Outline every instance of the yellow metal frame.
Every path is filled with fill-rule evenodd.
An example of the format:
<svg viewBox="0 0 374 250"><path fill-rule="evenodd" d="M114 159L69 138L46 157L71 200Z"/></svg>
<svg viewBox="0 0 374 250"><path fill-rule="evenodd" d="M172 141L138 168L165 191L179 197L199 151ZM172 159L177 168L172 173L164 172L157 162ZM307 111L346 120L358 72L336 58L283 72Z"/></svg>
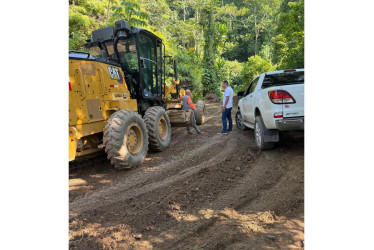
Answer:
<svg viewBox="0 0 374 250"><path fill-rule="evenodd" d="M110 64L90 60L80 59L69 59L69 75L70 79L69 86L69 161L73 160L78 156L98 151L96 147L77 152L78 141L84 137L89 137L104 132L105 126L107 121L111 115L118 110L130 110L137 111L137 101L131 98L121 68ZM176 93L176 86L180 84L180 80L175 80L170 84L165 86L165 97L164 101L167 105L167 110L174 109L172 110L182 109L182 101L179 99L166 99L171 94ZM180 88L179 95L181 96L185 95L185 90Z"/></svg>
<svg viewBox="0 0 374 250"><path fill-rule="evenodd" d="M165 98L166 98L172 93L176 93L176 86L180 84L180 80L179 79L175 81L174 79L171 84L169 84L165 85Z"/></svg>
<svg viewBox="0 0 374 250"><path fill-rule="evenodd" d="M77 153L77 147L79 139L83 137L92 135L103 132L107 121L112 113L118 110L130 110L137 111L137 101L131 98L121 68L113 65L95 61L78 59L69 59L69 75L70 79L69 86L69 161L74 160L76 156L86 154L82 152ZM96 151L96 148L92 148L86 151ZM108 72L110 67L111 73Z"/></svg>

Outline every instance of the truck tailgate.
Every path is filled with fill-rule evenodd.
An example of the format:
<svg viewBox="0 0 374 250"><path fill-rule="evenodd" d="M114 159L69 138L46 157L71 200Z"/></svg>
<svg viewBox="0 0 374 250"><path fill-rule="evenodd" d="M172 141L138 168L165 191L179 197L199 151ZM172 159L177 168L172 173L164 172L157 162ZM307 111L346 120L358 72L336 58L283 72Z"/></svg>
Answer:
<svg viewBox="0 0 374 250"><path fill-rule="evenodd" d="M295 100L297 102L293 104L282 104L283 113L283 117L285 118L290 117L299 117L304 116L304 84L295 84L291 85L283 85L282 89L290 93Z"/></svg>

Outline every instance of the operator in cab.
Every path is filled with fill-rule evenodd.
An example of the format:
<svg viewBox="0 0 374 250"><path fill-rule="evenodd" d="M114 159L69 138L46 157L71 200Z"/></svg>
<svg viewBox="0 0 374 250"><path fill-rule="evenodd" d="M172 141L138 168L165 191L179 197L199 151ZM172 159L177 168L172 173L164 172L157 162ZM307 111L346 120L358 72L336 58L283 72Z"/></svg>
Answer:
<svg viewBox="0 0 374 250"><path fill-rule="evenodd" d="M145 89L144 87L144 96L148 97L151 96L152 96L152 94L150 90L148 89L148 85Z"/></svg>

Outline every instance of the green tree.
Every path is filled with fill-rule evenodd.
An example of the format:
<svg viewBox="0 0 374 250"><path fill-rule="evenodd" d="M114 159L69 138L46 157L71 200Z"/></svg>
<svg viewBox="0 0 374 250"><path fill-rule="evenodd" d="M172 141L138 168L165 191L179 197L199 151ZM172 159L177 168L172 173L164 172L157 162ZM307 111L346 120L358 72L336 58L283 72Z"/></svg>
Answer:
<svg viewBox="0 0 374 250"><path fill-rule="evenodd" d="M91 31L105 25L104 19L105 19L106 8L108 1L106 0L101 1L99 0L80 0L78 1L73 1L69 2L69 49L74 50L84 50L84 46L85 40L91 35Z"/></svg>
<svg viewBox="0 0 374 250"><path fill-rule="evenodd" d="M250 81L257 74L275 69L298 68L304 67L304 0L193 0L109 0L78 0L69 0L69 49L84 50L85 41L91 36L93 30L107 26L105 20L109 17L108 25L113 25L116 20L125 19L134 27L140 26L161 38L165 45L167 55L172 57L166 61L167 84L172 78L173 74L172 59L177 59L181 87L193 89L195 97L211 92L218 93L220 83L224 78L232 84L235 91L245 88ZM108 6L112 6L109 16L107 15Z"/></svg>
<svg viewBox="0 0 374 250"><path fill-rule="evenodd" d="M216 33L217 25L214 21L213 14L214 16L214 1L210 1L206 7L203 11L203 16L202 21L205 25L204 32L204 43L205 41L204 50L204 54L202 63L203 67L202 81L203 89L203 96L210 92L214 93L218 93L216 89L217 83L217 75L215 67L216 47L218 44L216 46Z"/></svg>
<svg viewBox="0 0 374 250"><path fill-rule="evenodd" d="M288 42L284 34L279 34L271 39L271 51L273 63L277 65L281 65L283 63L282 60L288 56L289 52Z"/></svg>
<svg viewBox="0 0 374 250"><path fill-rule="evenodd" d="M227 36L227 29L226 25L217 21L217 15L218 11L217 4L218 3L216 0L208 1L205 7L202 12L202 17L200 23L204 28L204 47L203 51L204 51L202 62L203 71L202 78L203 94L212 93L219 94L218 83L217 69L215 64L218 53L218 48L222 46Z"/></svg>
<svg viewBox="0 0 374 250"><path fill-rule="evenodd" d="M243 82L242 86L241 86L240 90L245 90L248 88L249 84L254 78L260 74L271 71L274 71L275 69L274 65L270 62L264 59L259 56L251 56L245 64L241 73L242 82Z"/></svg>
<svg viewBox="0 0 374 250"><path fill-rule="evenodd" d="M270 43L271 38L275 35L277 26L276 27L278 13L280 4L280 0L248 0L241 3L234 1L237 6L240 6L241 15L237 15L233 22L228 41L231 44L225 50L223 55L226 59L233 60L237 60L240 62L246 61L248 57L259 54L261 49L263 49L266 45Z"/></svg>
<svg viewBox="0 0 374 250"><path fill-rule="evenodd" d="M146 26L148 23L148 14L145 12L141 10L141 6L138 3L129 1L122 1L119 6L112 6L111 8L114 12L112 15L115 20L121 20L123 19L127 21L132 26Z"/></svg>
<svg viewBox="0 0 374 250"><path fill-rule="evenodd" d="M289 0L285 0L282 6L283 12L280 13L279 22L279 28L278 26L279 35L278 35L272 39L272 52L274 56L274 62L278 64L278 68L286 69L289 68L304 68L304 0L300 0L296 2L289 2Z"/></svg>
<svg viewBox="0 0 374 250"><path fill-rule="evenodd" d="M155 29L164 33L167 33L167 29L172 25L175 20L174 12L172 11L171 10L169 6L165 0L142 0L142 6L144 9L147 14L148 12L148 23L149 25L154 27Z"/></svg>

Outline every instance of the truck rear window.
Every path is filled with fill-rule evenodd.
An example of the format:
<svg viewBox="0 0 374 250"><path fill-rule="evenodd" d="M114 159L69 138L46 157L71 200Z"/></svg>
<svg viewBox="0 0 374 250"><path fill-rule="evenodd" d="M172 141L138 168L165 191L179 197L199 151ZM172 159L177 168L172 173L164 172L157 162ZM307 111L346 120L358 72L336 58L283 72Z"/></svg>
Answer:
<svg viewBox="0 0 374 250"><path fill-rule="evenodd" d="M286 85L299 84L304 84L304 71L298 71L296 72L288 72L276 74L266 75L263 82L262 87L262 88L266 88L274 86Z"/></svg>

